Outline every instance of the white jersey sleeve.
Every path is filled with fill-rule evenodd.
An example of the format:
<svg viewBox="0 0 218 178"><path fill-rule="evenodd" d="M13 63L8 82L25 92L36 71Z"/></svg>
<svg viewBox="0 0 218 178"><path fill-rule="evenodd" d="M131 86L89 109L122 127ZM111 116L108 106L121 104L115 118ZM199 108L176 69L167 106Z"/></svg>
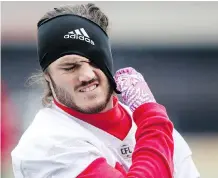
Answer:
<svg viewBox="0 0 218 178"><path fill-rule="evenodd" d="M199 172L198 172L196 167L192 159L191 155L190 155L181 162L180 167L178 170L176 177L177 178L200 178L200 176Z"/></svg>
<svg viewBox="0 0 218 178"><path fill-rule="evenodd" d="M101 157L98 150L93 146L86 142L85 141L73 140L74 144L68 147L61 145L56 145L49 150L47 155L43 157L33 155L27 159L24 158L20 159L18 155L12 153L13 166L15 178L51 178L76 177L90 164L97 158Z"/></svg>
<svg viewBox="0 0 218 178"><path fill-rule="evenodd" d="M181 135L174 129L173 135L174 139L174 178L200 178L200 175L193 161L192 157L192 153L187 143Z"/></svg>
<svg viewBox="0 0 218 178"><path fill-rule="evenodd" d="M62 178L66 177L72 178L76 177L90 164L99 157L103 157L101 151L92 143L87 139L88 134L86 130L78 124L74 122L64 115L53 110L49 109L42 109L36 116L32 124L30 125L21 138L18 144L12 152L11 154L12 158L13 169L15 178Z"/></svg>

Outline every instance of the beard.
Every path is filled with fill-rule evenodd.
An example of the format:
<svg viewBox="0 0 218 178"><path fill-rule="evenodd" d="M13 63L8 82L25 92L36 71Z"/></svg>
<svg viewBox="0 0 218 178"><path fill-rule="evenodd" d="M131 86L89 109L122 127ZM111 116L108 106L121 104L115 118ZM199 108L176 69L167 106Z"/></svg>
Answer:
<svg viewBox="0 0 218 178"><path fill-rule="evenodd" d="M56 85L56 84L50 75L49 74L51 81L52 85L57 98L59 102L60 102L67 107L79 112L87 114L93 114L98 113L105 109L113 93L113 88L110 86L108 81L107 80L108 86L106 92L105 90L106 97L104 101L94 106L86 107L88 108L83 108L78 106L70 93L64 89ZM97 80L98 79L93 79L88 82L84 82L79 86L85 86ZM95 96L90 99L93 99L97 96Z"/></svg>

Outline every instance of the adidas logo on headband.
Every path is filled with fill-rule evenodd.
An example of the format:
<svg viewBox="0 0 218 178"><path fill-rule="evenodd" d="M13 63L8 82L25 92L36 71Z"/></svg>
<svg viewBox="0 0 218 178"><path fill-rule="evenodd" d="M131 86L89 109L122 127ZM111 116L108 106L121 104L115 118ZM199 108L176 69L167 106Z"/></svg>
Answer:
<svg viewBox="0 0 218 178"><path fill-rule="evenodd" d="M70 39L69 38L81 40L89 43L93 45L95 45L94 42L95 41L92 41L87 33L84 29L85 28L79 28L81 29L76 29L76 30L68 32L68 34L64 35L65 40L66 39Z"/></svg>

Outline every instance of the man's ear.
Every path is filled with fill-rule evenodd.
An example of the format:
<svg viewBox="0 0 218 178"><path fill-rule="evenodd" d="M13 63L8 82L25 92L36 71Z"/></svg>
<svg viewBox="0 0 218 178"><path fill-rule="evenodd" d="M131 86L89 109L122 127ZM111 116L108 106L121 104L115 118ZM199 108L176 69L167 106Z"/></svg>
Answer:
<svg viewBox="0 0 218 178"><path fill-rule="evenodd" d="M50 81L50 77L48 73L44 73L45 80L50 83L51 79Z"/></svg>

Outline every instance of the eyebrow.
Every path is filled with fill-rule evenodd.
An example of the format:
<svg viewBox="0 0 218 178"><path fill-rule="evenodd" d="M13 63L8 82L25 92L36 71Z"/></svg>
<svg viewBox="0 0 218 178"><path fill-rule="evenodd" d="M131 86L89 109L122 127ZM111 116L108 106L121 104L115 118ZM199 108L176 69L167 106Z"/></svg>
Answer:
<svg viewBox="0 0 218 178"><path fill-rule="evenodd" d="M67 62L59 64L60 67L67 66L71 66L76 64L80 62L78 61L76 62Z"/></svg>
<svg viewBox="0 0 218 178"><path fill-rule="evenodd" d="M64 67L69 66L76 65L81 62L88 62L90 61L82 60L81 61L71 62L66 62L59 64L60 67Z"/></svg>

